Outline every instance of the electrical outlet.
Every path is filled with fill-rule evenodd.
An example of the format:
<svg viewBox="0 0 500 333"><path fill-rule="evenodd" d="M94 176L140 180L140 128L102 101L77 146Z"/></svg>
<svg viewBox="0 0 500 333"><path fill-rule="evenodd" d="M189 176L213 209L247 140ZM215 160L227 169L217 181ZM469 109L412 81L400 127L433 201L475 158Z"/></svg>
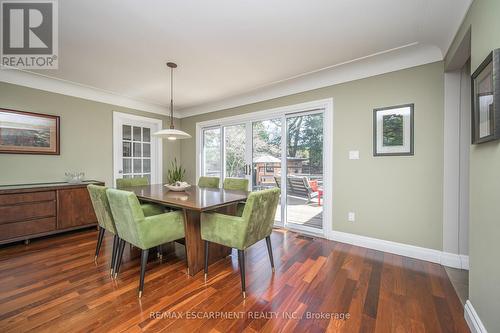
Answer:
<svg viewBox="0 0 500 333"><path fill-rule="evenodd" d="M348 221L350 222L354 222L355 220L355 213L353 212L349 212L348 215Z"/></svg>

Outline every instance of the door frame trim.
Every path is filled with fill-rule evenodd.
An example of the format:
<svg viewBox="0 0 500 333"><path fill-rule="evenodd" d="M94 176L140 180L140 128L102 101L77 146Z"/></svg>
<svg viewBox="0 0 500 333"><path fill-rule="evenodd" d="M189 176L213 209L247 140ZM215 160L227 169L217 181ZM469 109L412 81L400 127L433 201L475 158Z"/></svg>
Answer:
<svg viewBox="0 0 500 333"><path fill-rule="evenodd" d="M113 111L113 142L112 146L113 150L113 164L112 168L113 182L112 186L116 186L116 177L118 174L118 162L121 157L117 148L117 144L121 144L120 130L119 125L123 122L128 120L131 121L138 121L157 125L160 130L163 125L163 121L160 119L141 116L120 112ZM155 166L158 174L156 180L152 179L152 183L163 183L163 143L161 138L151 136L151 142L156 141L156 149L151 151L152 157L155 152L157 157Z"/></svg>
<svg viewBox="0 0 500 333"><path fill-rule="evenodd" d="M203 128L221 126L225 126L239 124L245 122L263 120L290 114L311 111L319 109L324 110L324 140L323 144L324 158L324 185L325 191L324 195L323 218L323 237L330 238L333 233L333 211L332 207L333 189L333 123L334 119L333 98L317 100L302 103L268 109L226 117L209 120L196 123L196 180L200 178L202 167L202 157L203 137L201 134Z"/></svg>

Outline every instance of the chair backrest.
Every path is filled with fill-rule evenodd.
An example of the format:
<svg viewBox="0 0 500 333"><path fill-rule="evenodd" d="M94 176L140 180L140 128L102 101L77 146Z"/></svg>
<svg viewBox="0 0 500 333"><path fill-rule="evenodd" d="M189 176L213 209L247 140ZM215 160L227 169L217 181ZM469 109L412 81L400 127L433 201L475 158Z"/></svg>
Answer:
<svg viewBox="0 0 500 333"><path fill-rule="evenodd" d="M142 247L142 240L139 231L138 224L144 221L145 217L139 201L134 193L126 191L114 189L108 189L106 192L111 210L119 237L132 244L139 247Z"/></svg>
<svg viewBox="0 0 500 333"><path fill-rule="evenodd" d="M119 189L128 187L139 186L149 185L149 181L147 177L139 177L135 178L122 178L116 179L116 187Z"/></svg>
<svg viewBox="0 0 500 333"><path fill-rule="evenodd" d="M95 185L91 184L87 186L89 192L91 200L98 222L99 226L105 229L114 234L116 234L116 228L106 193L107 187L103 186Z"/></svg>
<svg viewBox="0 0 500 333"><path fill-rule="evenodd" d="M198 186L201 187L215 188L219 188L219 185L220 181L219 177L211 177L203 176L199 178L198 182Z"/></svg>
<svg viewBox="0 0 500 333"><path fill-rule="evenodd" d="M289 192L298 195L308 197L312 191L308 183L307 177L302 177L291 176L287 177L287 183L289 188L286 190Z"/></svg>
<svg viewBox="0 0 500 333"><path fill-rule="evenodd" d="M249 194L242 216L247 224L244 246L245 248L270 235L271 234L277 208L279 202L280 192L280 188L273 188L260 191L253 192Z"/></svg>
<svg viewBox="0 0 500 333"><path fill-rule="evenodd" d="M233 190L248 191L248 183L249 183L248 179L244 178L224 178L223 188L227 190Z"/></svg>

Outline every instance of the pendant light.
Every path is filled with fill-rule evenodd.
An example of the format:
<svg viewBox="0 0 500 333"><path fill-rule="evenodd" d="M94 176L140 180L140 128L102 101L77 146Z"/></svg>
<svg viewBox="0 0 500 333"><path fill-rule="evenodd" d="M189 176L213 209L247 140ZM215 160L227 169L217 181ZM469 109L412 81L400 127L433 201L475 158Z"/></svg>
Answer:
<svg viewBox="0 0 500 333"><path fill-rule="evenodd" d="M163 129L153 134L155 136L168 139L168 140L172 140L191 138L189 134L180 130L175 129L174 125L173 106L173 69L177 68L177 64L168 61L167 65L170 69L171 73L170 97L170 127L167 129Z"/></svg>

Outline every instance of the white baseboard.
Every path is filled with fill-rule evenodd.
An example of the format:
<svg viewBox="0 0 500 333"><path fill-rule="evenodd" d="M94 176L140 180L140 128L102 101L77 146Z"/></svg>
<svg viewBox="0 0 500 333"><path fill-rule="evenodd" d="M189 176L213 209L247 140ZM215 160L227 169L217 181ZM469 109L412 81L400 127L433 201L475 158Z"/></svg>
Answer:
<svg viewBox="0 0 500 333"><path fill-rule="evenodd" d="M467 255L460 255L461 265L462 269L469 270L469 256Z"/></svg>
<svg viewBox="0 0 500 333"><path fill-rule="evenodd" d="M487 333L486 329L470 301L471 300L467 300L464 309L464 316L467 323L472 333Z"/></svg>
<svg viewBox="0 0 500 333"><path fill-rule="evenodd" d="M330 239L336 241L350 244L386 252L409 257L432 262L441 264L450 267L464 269L468 269L468 256L449 253L437 250L421 247L400 243L373 238L359 235L336 231L331 231L330 235Z"/></svg>

